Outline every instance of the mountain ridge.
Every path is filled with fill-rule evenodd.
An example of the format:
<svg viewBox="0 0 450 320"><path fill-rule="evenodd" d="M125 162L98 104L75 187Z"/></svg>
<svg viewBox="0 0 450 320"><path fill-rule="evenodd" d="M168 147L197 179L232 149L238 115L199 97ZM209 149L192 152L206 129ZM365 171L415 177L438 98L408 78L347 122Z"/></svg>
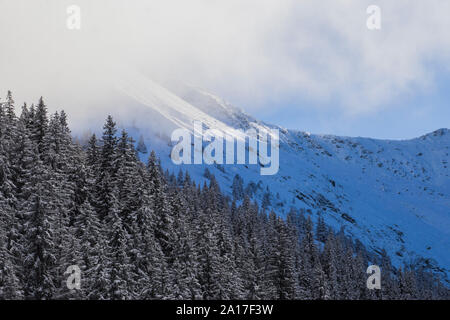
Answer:
<svg viewBox="0 0 450 320"><path fill-rule="evenodd" d="M215 176L224 192L231 195L234 176L239 174L247 187L253 183L259 187L252 192L253 198L261 204L264 198L270 197L270 204L266 210L272 210L284 217L291 207L309 212L316 221L319 215L335 229L344 228L346 233L358 239L374 251L386 250L396 265L422 260L427 262L436 270L448 274L450 262L447 252L450 245L450 172L448 167L450 147L449 129L442 128L416 138L405 140L390 140L356 137L343 137L332 135L319 135L285 128L260 121L205 90L192 87L164 87L144 77L131 77L122 81L121 91L140 105L131 125L125 120L121 124L137 140L142 136L146 145L157 152L164 167L173 172L181 169L189 172L192 177L200 182L208 180L204 174L206 167ZM206 127L225 131L267 128L276 128L280 130L280 171L276 176L260 177L258 165L184 165L178 166L171 163L170 152L173 144L170 140L171 131L180 127L191 130L193 120L202 121ZM148 155L141 154L142 161Z"/></svg>

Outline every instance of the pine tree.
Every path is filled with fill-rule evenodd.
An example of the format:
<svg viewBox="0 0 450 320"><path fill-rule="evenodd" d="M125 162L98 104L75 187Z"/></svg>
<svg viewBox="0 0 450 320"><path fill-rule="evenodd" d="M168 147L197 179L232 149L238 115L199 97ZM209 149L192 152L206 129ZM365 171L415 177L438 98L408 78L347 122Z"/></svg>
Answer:
<svg viewBox="0 0 450 320"><path fill-rule="evenodd" d="M393 277L394 269L388 256L386 251L383 249L380 254L381 258L381 265L380 263L381 271L381 298L384 300L390 300L395 298L399 296L399 290Z"/></svg>
<svg viewBox="0 0 450 320"><path fill-rule="evenodd" d="M316 232L315 232L317 240L323 243L325 243L327 239L328 232L323 216L319 213L318 219L316 227Z"/></svg>
<svg viewBox="0 0 450 320"><path fill-rule="evenodd" d="M405 269L400 268L399 273L399 280L400 298L403 300L413 300L417 298L417 292L416 281L415 276L413 271L406 267L403 268Z"/></svg>
<svg viewBox="0 0 450 320"><path fill-rule="evenodd" d="M144 191L144 182L143 175L140 174L138 161L132 140L125 131L123 131L118 144L117 157L117 168L118 166L117 175L118 196L119 210L119 215L121 218L127 231L130 232L133 224L136 218L136 212L141 205L142 194Z"/></svg>
<svg viewBox="0 0 450 320"><path fill-rule="evenodd" d="M0 105L0 193L3 193L3 196L8 205L15 207L16 203L15 191L15 181L13 165L16 156L14 151L18 136L18 125L16 116L14 110L14 101L10 91L8 91L6 102Z"/></svg>
<svg viewBox="0 0 450 320"><path fill-rule="evenodd" d="M177 239L173 250L174 260L172 265L173 279L174 283L173 288L173 299L201 299L201 290L197 275L198 267L198 253L194 245L194 238L192 233L190 232L187 218L185 214L179 212L176 216L176 224L175 229L177 233ZM183 207L174 205L177 210L181 209L186 206L183 203Z"/></svg>
<svg viewBox="0 0 450 320"><path fill-rule="evenodd" d="M14 103L15 103L13 99L11 91L8 90L6 99L5 110L5 115L8 119L10 123L14 121L16 118Z"/></svg>
<svg viewBox="0 0 450 320"><path fill-rule="evenodd" d="M177 177L176 185L180 188L182 188L184 185L185 184L183 171L181 170L179 170Z"/></svg>
<svg viewBox="0 0 450 320"><path fill-rule="evenodd" d="M27 246L24 259L24 264L27 274L25 281L25 294L28 298L35 299L52 299L56 290L56 285L54 275L54 271L56 263L56 258L54 254L53 233L53 224L52 213L48 203L42 200L40 195L37 194L32 197L26 212L27 217L26 234Z"/></svg>
<svg viewBox="0 0 450 320"><path fill-rule="evenodd" d="M92 250L96 255L88 257L92 260L85 262L84 271L85 269L85 279L82 283L82 288L84 291L84 295L87 299L94 300L104 300L111 299L110 293L111 291L111 281L110 274L111 262L108 255L108 246L106 238L106 224L104 224L105 228L101 228L98 236L93 239L97 241ZM87 242L82 242L81 249L86 243Z"/></svg>
<svg viewBox="0 0 450 320"><path fill-rule="evenodd" d="M264 227L260 218L257 206L253 206L251 205L248 197L245 197L242 207L245 210L239 210L238 213L244 217L238 221L243 226L239 228L239 239L236 243L235 254L238 255L239 260L236 264L241 267L241 278L243 279L244 291L246 299L262 299L264 296L264 290L263 286L264 280L264 268L265 264L264 259L264 236L263 229ZM237 210L231 208L232 212Z"/></svg>
<svg viewBox="0 0 450 320"><path fill-rule="evenodd" d="M298 272L296 264L296 255L298 248L296 245L298 237L290 226L280 222L278 226L279 239L280 261L279 267L280 271L281 288L279 299L286 299L290 300L295 299L298 295L299 290L298 285Z"/></svg>
<svg viewBox="0 0 450 320"><path fill-rule="evenodd" d="M155 237L159 242L164 255L170 260L174 259L172 254L174 241L173 238L174 233L173 226L174 221L169 206L168 200L166 195L164 181L162 177L161 169L155 153L152 151L148 161L147 167L148 171L147 183L149 190L149 194L153 199L153 207L152 209L155 214L156 225L155 228Z"/></svg>
<svg viewBox="0 0 450 320"><path fill-rule="evenodd" d="M243 180L240 175L236 174L233 179L232 190L232 194L234 199L237 200L242 200L244 196Z"/></svg>
<svg viewBox="0 0 450 320"><path fill-rule="evenodd" d="M82 270L83 278L82 288L84 297L93 297L97 299L105 298L106 292L100 293L102 289L96 286L100 283L96 277L106 276L102 272L106 266L104 262L102 263L105 253L105 240L101 225L96 212L91 205L88 199L80 206L80 209L74 224L74 238L78 242L80 257L79 255L80 263L79 267ZM98 272L100 268L100 276Z"/></svg>
<svg viewBox="0 0 450 320"><path fill-rule="evenodd" d="M31 138L38 146L38 150L41 154L43 148L42 143L47 132L48 126L48 116L47 107L44 102L43 98L41 97L36 108L37 109L32 108L32 115L33 117L31 125L31 130L32 134Z"/></svg>
<svg viewBox="0 0 450 320"><path fill-rule="evenodd" d="M91 168L97 173L100 156L100 153L98 144L97 139L95 134L93 134L90 138L88 142L86 162L87 166Z"/></svg>
<svg viewBox="0 0 450 320"><path fill-rule="evenodd" d="M277 228L277 224L279 223L278 219L273 211L269 215L269 220L266 226L267 230L267 244L265 261L266 261L264 273L265 273L265 277L264 290L266 294L265 299L279 299L282 294L282 288L280 268L281 260L281 253L279 250L279 236Z"/></svg>
<svg viewBox="0 0 450 320"><path fill-rule="evenodd" d="M145 144L143 136L141 135L139 139L138 144L136 150L136 151L143 154L147 154L148 152L147 146Z"/></svg>
<svg viewBox="0 0 450 320"><path fill-rule="evenodd" d="M99 161L99 170L96 182L95 199L96 209L99 215L101 221L105 220L110 214L113 207L117 207L117 196L115 193L117 185L116 177L117 171L117 139L115 135L117 130L116 125L111 116L108 116L104 128L102 143L101 153Z"/></svg>
<svg viewBox="0 0 450 320"><path fill-rule="evenodd" d="M305 233L301 243L300 254L299 274L300 296L303 299L323 299L325 296L325 288L324 277L317 248L315 242L314 243L313 226L310 217L308 217L305 227Z"/></svg>
<svg viewBox="0 0 450 320"><path fill-rule="evenodd" d="M272 196L270 192L268 191L264 193L262 201L261 206L263 209L267 209L270 205L271 207L271 202Z"/></svg>
<svg viewBox="0 0 450 320"><path fill-rule="evenodd" d="M214 225L214 221L208 220L205 213L202 213L199 222L200 223L198 233L197 231L196 245L198 248L199 254L198 258L199 262L198 278L200 283L203 296L202 298L208 300L226 298L221 296L223 293L221 282L221 278L222 274L220 272L221 267L220 264L220 253L218 245L218 240L214 231L216 228Z"/></svg>
<svg viewBox="0 0 450 320"><path fill-rule="evenodd" d="M10 225L11 220L14 215L13 209L7 206L0 192L0 300L6 300L19 299L23 298L23 293L20 281L17 275L17 268L18 266L14 256L9 249L8 241L11 241L7 238L9 233L8 229L13 226Z"/></svg>
<svg viewBox="0 0 450 320"><path fill-rule="evenodd" d="M321 257L321 263L323 267L324 273L326 280L326 288L325 292L324 299L328 300L332 300L339 299L339 295L340 289L339 285L337 272L338 272L336 267L338 263L337 257L336 246L336 240L333 233L330 232L327 239L325 243L324 250Z"/></svg>
<svg viewBox="0 0 450 320"><path fill-rule="evenodd" d="M128 299L130 294L128 279L130 280L131 270L127 253L128 246L127 245L127 234L122 224L121 218L113 211L111 215L108 218L109 233L108 254L110 261L110 279L111 277L110 298L117 300L121 300Z"/></svg>

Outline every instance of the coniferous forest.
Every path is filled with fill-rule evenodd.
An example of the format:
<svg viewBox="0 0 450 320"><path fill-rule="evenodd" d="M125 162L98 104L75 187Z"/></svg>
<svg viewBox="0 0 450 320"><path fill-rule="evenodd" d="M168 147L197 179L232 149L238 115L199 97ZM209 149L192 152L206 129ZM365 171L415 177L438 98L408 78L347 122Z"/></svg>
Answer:
<svg viewBox="0 0 450 320"><path fill-rule="evenodd" d="M111 116L107 118L101 137L92 136L87 143L76 143L72 137L64 111L50 115L42 97L36 105L23 105L21 110L15 110L12 94L8 92L6 103L0 105L0 299L449 299L449 291L436 275L417 265L394 268L385 252L369 252L360 242L330 228L320 219L314 224L308 212L292 208L285 220L261 208L237 188L233 188L234 200L222 194L213 176L209 176L209 184L198 185L185 173L171 174L162 168L155 153L151 153L146 164L139 161L134 141L123 131L119 133ZM370 263L381 266L381 290L368 290L366 269ZM81 269L81 290L69 290L66 283L68 267L74 265Z"/></svg>

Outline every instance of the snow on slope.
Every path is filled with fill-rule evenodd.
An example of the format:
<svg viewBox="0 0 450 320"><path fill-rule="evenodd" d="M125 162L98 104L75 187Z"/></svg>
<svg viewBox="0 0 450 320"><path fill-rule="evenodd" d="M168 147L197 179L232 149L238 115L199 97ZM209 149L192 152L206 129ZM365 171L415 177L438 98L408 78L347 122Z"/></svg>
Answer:
<svg viewBox="0 0 450 320"><path fill-rule="evenodd" d="M170 136L173 129L182 128L193 131L193 121L200 121L208 128L218 129L236 139L243 139L243 134L232 125L226 124L217 117L212 116L210 110L202 110L182 99L165 88L138 73L134 73L123 76L117 86L119 90L143 105L159 113L164 118L170 121L173 125L163 128L166 135Z"/></svg>
<svg viewBox="0 0 450 320"><path fill-rule="evenodd" d="M285 215L292 206L311 210L313 219L317 218L317 212L321 213L327 223L337 229L344 227L346 232L358 239L375 251L386 249L396 265L422 258L424 263L447 274L450 267L450 171L449 167L450 133L449 129L441 129L416 139L401 141L380 140L365 138L340 137L329 135L312 135L299 131L285 129L260 122L217 97L198 88L176 85L169 90L141 76L123 77L119 86L121 91L142 105L132 126L124 124L135 138L144 134L146 145L158 153L164 167L176 173L181 168L188 171L195 180L202 182L206 179L203 175L206 166L214 174L225 192L230 193L234 174L242 175L245 184L254 181L258 186L255 197L259 202L268 189L272 195L271 207L280 215ZM280 128L280 170L275 176L260 176L260 165L228 165L217 166L193 165L175 166L170 159L171 144L169 135L173 129L180 127L192 130L192 123L198 119L208 127L230 132L235 129L262 128Z"/></svg>

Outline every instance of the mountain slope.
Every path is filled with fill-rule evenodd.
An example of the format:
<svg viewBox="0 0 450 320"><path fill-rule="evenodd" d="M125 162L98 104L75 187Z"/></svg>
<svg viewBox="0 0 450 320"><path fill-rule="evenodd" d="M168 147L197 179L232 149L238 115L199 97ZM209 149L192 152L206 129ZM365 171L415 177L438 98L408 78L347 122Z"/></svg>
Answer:
<svg viewBox="0 0 450 320"><path fill-rule="evenodd" d="M206 167L215 175L223 190L230 194L233 178L237 173L244 179L244 186L253 181L256 186L254 197L260 202L266 193L272 195L270 208L282 216L288 212L291 206L311 211L314 220L319 212L328 224L337 229L342 228L376 252L386 248L394 263L398 265L420 259L422 263L446 274L450 268L450 177L449 161L450 135L449 129L441 129L413 140L397 141L343 137L328 135L313 135L295 130L289 130L261 122L213 95L200 89L177 84L167 89L142 76L136 77L124 77L119 85L120 90L136 104L135 116L132 122L124 121L121 125L127 128L136 139L142 135L146 144L160 155L163 166L176 173L179 169L188 170L193 178L200 182L205 181L204 172ZM260 176L260 165L225 165L221 166L191 165L175 166L170 159L171 148L170 135L173 130L180 127L192 130L194 120L203 122L207 127L235 133L236 129L261 128L278 128L280 132L280 170L275 176Z"/></svg>

